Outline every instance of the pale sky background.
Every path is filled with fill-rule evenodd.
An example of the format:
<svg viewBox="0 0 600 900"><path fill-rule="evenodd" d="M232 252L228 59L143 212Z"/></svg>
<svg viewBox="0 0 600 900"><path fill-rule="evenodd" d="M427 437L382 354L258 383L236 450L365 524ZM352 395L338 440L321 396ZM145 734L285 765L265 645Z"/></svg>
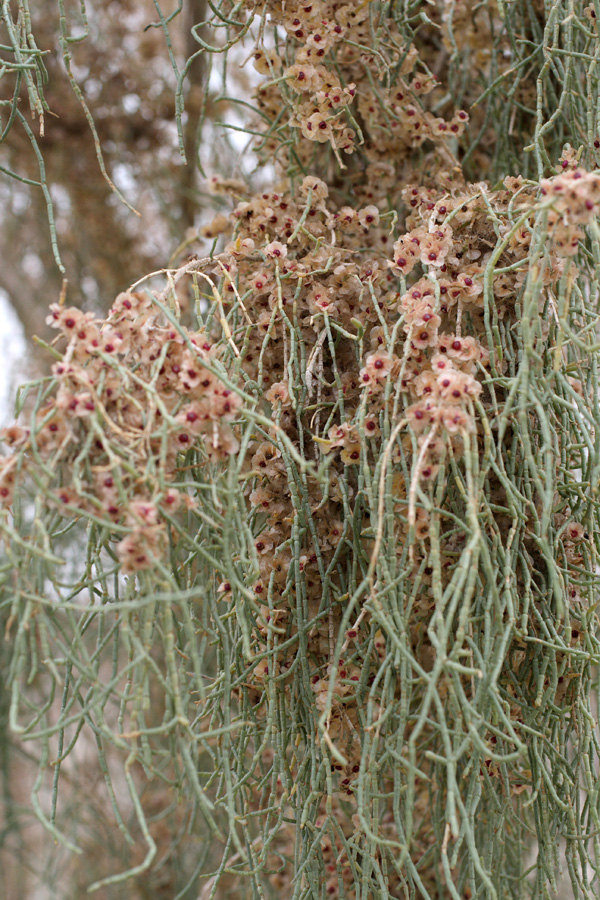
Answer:
<svg viewBox="0 0 600 900"><path fill-rule="evenodd" d="M16 389L20 383L27 380L26 364L28 351L23 328L5 293L0 290L0 428L10 424L14 419L14 405Z"/></svg>

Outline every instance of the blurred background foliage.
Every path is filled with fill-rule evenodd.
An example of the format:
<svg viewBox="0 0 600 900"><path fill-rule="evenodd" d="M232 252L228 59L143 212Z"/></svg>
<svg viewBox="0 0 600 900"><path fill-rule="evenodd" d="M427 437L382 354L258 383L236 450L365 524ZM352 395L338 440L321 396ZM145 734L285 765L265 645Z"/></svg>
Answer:
<svg viewBox="0 0 600 900"><path fill-rule="evenodd" d="M44 180L52 202L58 251L69 283L68 301L84 308L106 309L116 294L145 273L164 267L188 230L200 222L206 204L199 170L233 171L240 168L239 151L213 123L216 117L227 117L227 102L213 103L220 89L218 72L211 73L211 56L199 55L187 69L181 99L185 106L180 137L188 161L181 154L176 118L177 80L186 60L199 49L190 28L206 19L206 0L185 0L180 10L176 2L159 4L149 0L86 0L85 4L69 1L30 4L31 23L26 22L27 3L4 3L0 26L3 66L0 76L0 113L3 137L0 147L0 206L3 211L0 228L0 289L7 294L28 336L45 333L46 306L60 295L63 276L52 249L44 191L28 182ZM247 68L233 74L241 92L247 91ZM15 67L16 54L8 48L19 44L22 68ZM46 175L40 179L40 158ZM97 141L89 124L93 120ZM100 153L107 178L101 170Z"/></svg>

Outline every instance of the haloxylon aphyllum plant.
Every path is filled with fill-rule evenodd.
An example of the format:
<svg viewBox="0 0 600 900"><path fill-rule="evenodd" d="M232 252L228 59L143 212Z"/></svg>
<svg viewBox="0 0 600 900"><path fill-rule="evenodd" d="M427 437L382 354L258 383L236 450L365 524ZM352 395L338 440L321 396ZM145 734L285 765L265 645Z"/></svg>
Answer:
<svg viewBox="0 0 600 900"><path fill-rule="evenodd" d="M118 297L103 321L69 304L53 304L49 321L58 331L52 377L28 388L21 423L5 430L1 477L4 605L11 651L11 728L42 751L34 808L54 839L76 849L78 834L61 810L61 771L75 768L78 749L87 738L104 778L98 802L133 848L128 868L107 863L94 886L115 898L183 848L164 896L214 898L497 900L560 897L596 898L600 889L599 741L596 698L600 445L598 309L600 252L597 2L343 2L339 0L212 3L212 28L195 29L199 54L223 54L242 42L262 77L246 127L273 183L262 191L224 172L209 177L221 214L202 230L213 246L168 272L159 290L144 280ZM195 308L195 324L185 327L178 311L184 298ZM149 783L161 784L162 806L144 802Z"/></svg>

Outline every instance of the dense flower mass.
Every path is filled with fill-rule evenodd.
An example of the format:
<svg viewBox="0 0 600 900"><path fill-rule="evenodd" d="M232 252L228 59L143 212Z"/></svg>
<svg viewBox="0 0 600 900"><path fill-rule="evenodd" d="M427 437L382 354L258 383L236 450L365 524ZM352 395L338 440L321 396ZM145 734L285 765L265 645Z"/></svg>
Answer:
<svg viewBox="0 0 600 900"><path fill-rule="evenodd" d="M38 478L58 514L93 524L138 598L168 585L179 643L163 622L174 727L181 728L183 768L195 784L208 763L189 757L190 738L207 731L203 753L225 768L221 781L205 778L215 806L198 800L208 820L217 807L232 834L206 886L212 896L285 896L359 899L519 897L527 830L538 829L538 841L565 839L572 870L581 845L580 781L589 775L589 684L598 649L594 626L596 539L593 494L600 466L591 395L597 393L595 270L600 264L597 226L600 180L569 144L537 180L508 174L493 183L466 176L468 112L454 108L435 71L451 77L455 51L482 43L475 71L502 78L510 71L502 38L500 62L484 43L505 21L498 3L483 26L461 3L442 0L413 35L390 4L305 0L267 2L257 4L276 41L257 39L252 61L266 80L257 88L256 152L274 160L277 182L255 194L243 182L215 175L208 186L231 207L201 229L214 251L171 272L165 292L123 292L104 321L60 303L51 307L50 322L60 333L52 379L23 427L5 429L0 498L7 529L19 479ZM198 637L217 652L208 676L188 654ZM175 310L182 296L196 307L199 327L186 328ZM203 608L190 625L191 595L201 587ZM192 728L183 712L191 702L200 710ZM250 15L256 4L241 3L230 15ZM470 147L486 152L481 135Z"/></svg>
<svg viewBox="0 0 600 900"><path fill-rule="evenodd" d="M118 295L106 320L98 320L76 308L53 304L47 322L61 333L65 344L60 360L53 367L53 393L38 407L31 430L4 429L4 442L62 472L65 484L54 489L51 501L67 515L88 514L125 537L115 547L123 572L129 573L152 567L164 552L166 532L160 511L171 513L190 499L170 484L177 475L179 456L200 443L210 461L222 460L239 449L230 423L236 418L241 402L239 395L224 383L213 370L220 351L202 332L189 333L169 324L149 293L129 292ZM16 458L9 456L3 460L1 504L10 507L14 498ZM85 476L66 487L72 474L67 467L79 457L82 444L86 449ZM153 477L140 478L152 459L160 463Z"/></svg>

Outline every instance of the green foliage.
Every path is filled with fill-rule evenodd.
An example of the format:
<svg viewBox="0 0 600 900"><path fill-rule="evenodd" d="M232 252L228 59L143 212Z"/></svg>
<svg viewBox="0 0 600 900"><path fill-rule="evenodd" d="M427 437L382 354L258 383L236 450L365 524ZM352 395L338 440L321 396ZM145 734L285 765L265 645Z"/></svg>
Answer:
<svg viewBox="0 0 600 900"><path fill-rule="evenodd" d="M48 833L67 848L91 853L85 834L61 809L65 778L81 778L80 748L91 748L105 786L98 808L111 811L123 839L122 868L103 862L93 887L111 898L163 870L168 897L413 898L545 898L557 893L565 864L575 897L597 897L600 868L596 696L600 454L597 332L600 259L600 177L592 172L597 160L597 4L484 2L466 10L458 3L281 3L211 3L214 40L194 29L202 53L225 53L245 38L266 81L256 89L257 156L274 158L280 182L256 194L242 182L215 176L213 189L237 200L231 216L207 228L214 252L165 272L164 285L145 279L117 298L106 320L55 304L51 322L62 333L52 374L22 395L22 426L5 431L10 453L0 471L3 609L10 646L11 729L40 752L32 805ZM182 298L196 310L191 328L181 323Z"/></svg>

